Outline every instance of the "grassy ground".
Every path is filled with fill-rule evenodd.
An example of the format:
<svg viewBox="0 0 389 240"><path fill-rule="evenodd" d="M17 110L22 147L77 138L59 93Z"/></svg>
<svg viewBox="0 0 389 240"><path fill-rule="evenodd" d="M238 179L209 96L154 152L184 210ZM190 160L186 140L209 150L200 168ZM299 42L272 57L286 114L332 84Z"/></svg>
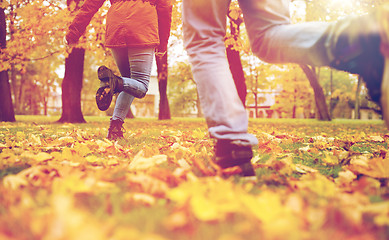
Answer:
<svg viewBox="0 0 389 240"><path fill-rule="evenodd" d="M208 136L204 119L177 119L161 121L153 119L127 119L125 138L115 142L105 140L110 117L86 117L87 124L64 124L54 123L59 117L17 116L15 123L0 123L0 239L223 239L389 239L389 157L388 153L389 133L381 121L367 121L335 120L331 122L322 122L314 120L266 119L250 120L249 131L258 138L259 144L254 150L253 162L257 176L257 181L247 181L236 176L240 169L220 170L213 163L213 142Z"/></svg>

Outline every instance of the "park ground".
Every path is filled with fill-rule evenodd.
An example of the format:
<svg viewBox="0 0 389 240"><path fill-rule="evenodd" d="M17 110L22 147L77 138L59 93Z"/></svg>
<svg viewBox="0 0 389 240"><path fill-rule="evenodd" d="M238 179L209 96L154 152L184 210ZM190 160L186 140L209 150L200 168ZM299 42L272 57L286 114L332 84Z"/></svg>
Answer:
<svg viewBox="0 0 389 240"><path fill-rule="evenodd" d="M220 240L279 239L362 239L389 239L389 132L381 121L335 120L331 122L322 122L314 120L250 120L249 129L259 140L259 145L255 147L252 161L256 171L257 180L249 180L238 177L239 169L220 170L213 162L212 141L208 135L204 119L178 119L159 121L155 119L128 119L125 124L125 138L113 143L105 138L109 121L109 117L86 117L87 124L59 124L56 117L17 116L17 122L12 123L0 122L0 239L83 239L157 239L211 239Z"/></svg>

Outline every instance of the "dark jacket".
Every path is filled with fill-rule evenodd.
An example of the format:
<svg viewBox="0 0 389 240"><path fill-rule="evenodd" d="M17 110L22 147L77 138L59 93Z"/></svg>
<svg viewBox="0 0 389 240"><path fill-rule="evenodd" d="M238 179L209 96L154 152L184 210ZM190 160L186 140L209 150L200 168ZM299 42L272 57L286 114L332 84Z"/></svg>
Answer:
<svg viewBox="0 0 389 240"><path fill-rule="evenodd" d="M111 4L107 16L105 46L110 48L123 47L159 46L167 46L168 39L170 34L172 7L171 0L110 0ZM69 28L66 38L69 43L76 43L84 32L94 15L106 0L86 0L74 19Z"/></svg>

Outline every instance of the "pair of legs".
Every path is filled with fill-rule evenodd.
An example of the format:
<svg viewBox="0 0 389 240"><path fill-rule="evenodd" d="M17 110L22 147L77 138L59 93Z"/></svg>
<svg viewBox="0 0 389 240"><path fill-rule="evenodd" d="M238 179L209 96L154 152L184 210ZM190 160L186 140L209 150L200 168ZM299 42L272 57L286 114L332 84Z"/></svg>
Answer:
<svg viewBox="0 0 389 240"><path fill-rule="evenodd" d="M121 74L121 77L115 75L112 70L109 69L105 66L100 66L97 72L100 82L100 87L96 94L96 102L99 109L103 111L107 110L111 104L112 98L115 93L118 93L113 114L111 119L107 137L108 139L115 140L123 137L123 124L134 98L142 98L147 94L153 60L155 47L144 47L142 48L112 48L112 53Z"/></svg>
<svg viewBox="0 0 389 240"><path fill-rule="evenodd" d="M148 88L153 60L155 47L146 47L142 48L112 48L111 50L114 58L123 80L123 91L120 92L117 98L112 118L112 120L117 120L124 121L129 111L131 105L135 97L142 98L146 95Z"/></svg>
<svg viewBox="0 0 389 240"><path fill-rule="evenodd" d="M381 39L376 19L371 15L361 17L347 18L334 23L314 22L291 24L289 13L289 0L238 0L243 13L245 23L253 53L263 60L272 63L291 63L306 64L316 66L330 66L353 73L361 74L366 82L373 100L379 102L384 64L384 59L379 49ZM239 146L250 146L257 145L257 139L247 132L248 120L245 109L238 96L229 67L225 52L224 37L226 33L226 21L230 0L183 0L183 20L184 44L189 56L195 81L197 85L200 99L211 137L215 138L220 142L230 141ZM216 144L216 153L229 151L218 150ZM228 143L225 148L229 147Z"/></svg>

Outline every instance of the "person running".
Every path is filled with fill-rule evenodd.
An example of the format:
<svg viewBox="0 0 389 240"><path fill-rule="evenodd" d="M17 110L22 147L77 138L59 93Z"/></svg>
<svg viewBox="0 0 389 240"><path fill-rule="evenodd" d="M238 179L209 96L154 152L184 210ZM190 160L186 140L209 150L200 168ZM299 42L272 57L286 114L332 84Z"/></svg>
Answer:
<svg viewBox="0 0 389 240"><path fill-rule="evenodd" d="M329 66L339 70L361 75L365 82L372 100L380 105L386 124L389 128L389 65L387 60L389 56L389 7L379 9L374 13L358 17L348 17L333 23L321 22L311 22L291 24L289 9L290 0L237 0L243 13L244 20L253 53L264 61L271 63L290 63L305 64L315 66ZM226 57L226 50L224 39L226 32L226 21L230 0L183 0L183 22L184 44L189 57L200 100L211 137L216 139L215 149L216 161L222 168L236 166L249 166L252 157L252 147L258 144L257 138L248 132L248 119L247 114L236 90ZM249 167L242 173L249 176L256 174Z"/></svg>
<svg viewBox="0 0 389 240"><path fill-rule="evenodd" d="M97 72L100 80L100 87L96 94L96 101L98 108L102 111L107 110L111 104L112 99L114 94L118 94L113 114L110 120L107 138L113 140L123 137L123 124L134 98L142 98L147 94L151 70L155 51L158 57L166 54L171 25L172 4L170 0L110 0L111 5L107 13L105 46L111 49L113 57L120 72L121 76L116 76L113 71L105 66L100 66ZM86 0L70 25L65 38L68 45L74 45L84 33L91 20L94 15L104 3L106 0Z"/></svg>

